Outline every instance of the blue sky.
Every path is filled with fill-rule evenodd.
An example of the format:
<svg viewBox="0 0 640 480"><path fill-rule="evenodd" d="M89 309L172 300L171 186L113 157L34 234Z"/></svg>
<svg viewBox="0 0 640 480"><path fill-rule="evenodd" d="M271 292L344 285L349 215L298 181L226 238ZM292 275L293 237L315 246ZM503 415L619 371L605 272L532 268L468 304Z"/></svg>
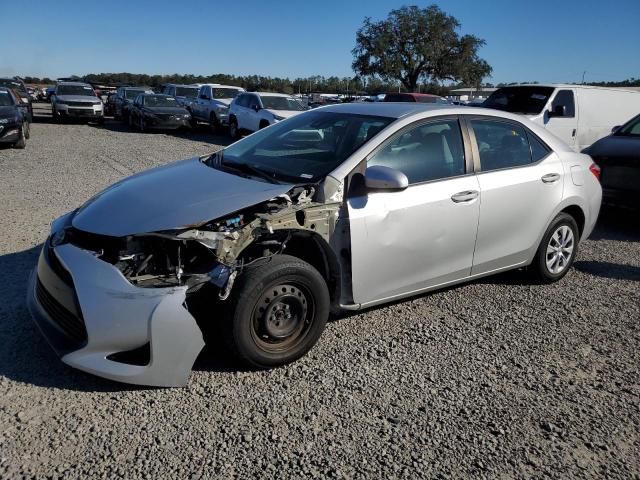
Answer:
<svg viewBox="0 0 640 480"><path fill-rule="evenodd" d="M357 29L365 16L381 19L393 8L406 4L428 5L435 2L446 12L458 18L462 25L461 32L475 34L487 41L480 54L495 68L490 82L532 81L549 82L579 82L586 69L585 81L618 80L640 76L640 0L619 0L615 2L559 0L516 0L419 2L387 0L302 2L272 0L218 1L111 0L99 2L75 0L31 1L25 3L17 1L3 2L0 26L5 41L0 53L0 75L67 76L74 74L109 72L208 74L212 73L249 74L296 77L314 75L351 75L351 54Z"/></svg>

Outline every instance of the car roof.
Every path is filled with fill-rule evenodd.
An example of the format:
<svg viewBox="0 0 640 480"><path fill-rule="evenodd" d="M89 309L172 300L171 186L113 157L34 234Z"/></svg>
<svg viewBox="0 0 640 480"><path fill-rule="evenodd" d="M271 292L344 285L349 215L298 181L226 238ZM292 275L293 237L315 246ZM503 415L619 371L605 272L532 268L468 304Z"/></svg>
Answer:
<svg viewBox="0 0 640 480"><path fill-rule="evenodd" d="M423 112L433 110L451 110L451 106L443 105L408 102L351 102L353 103L336 104L320 107L317 110L345 113L388 117L396 119ZM457 108L467 113L470 113L468 108L464 109Z"/></svg>
<svg viewBox="0 0 640 480"><path fill-rule="evenodd" d="M83 82L70 82L64 81L66 82L59 82L58 81L57 86L88 86L93 88L90 84Z"/></svg>
<svg viewBox="0 0 640 480"><path fill-rule="evenodd" d="M12 97L14 97L14 93L11 91L13 90L7 87L4 87L0 86L0 91L5 92L6 92Z"/></svg>
<svg viewBox="0 0 640 480"><path fill-rule="evenodd" d="M252 93L256 94L260 96L267 96L282 97L289 98L293 96L294 95L272 92L246 92L248 93Z"/></svg>
<svg viewBox="0 0 640 480"><path fill-rule="evenodd" d="M230 85L216 84L208 83L204 83L206 84L201 84L198 86L209 86L219 88L225 88L242 89L242 87Z"/></svg>
<svg viewBox="0 0 640 480"><path fill-rule="evenodd" d="M418 97L439 97L439 95L425 93L409 92L389 92L384 95L386 95L390 96L394 95Z"/></svg>

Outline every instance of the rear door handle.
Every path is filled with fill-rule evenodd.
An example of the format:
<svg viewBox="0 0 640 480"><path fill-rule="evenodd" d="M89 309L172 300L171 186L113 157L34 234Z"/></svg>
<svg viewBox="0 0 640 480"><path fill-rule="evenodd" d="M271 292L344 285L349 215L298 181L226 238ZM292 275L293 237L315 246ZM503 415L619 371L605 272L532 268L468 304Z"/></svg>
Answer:
<svg viewBox="0 0 640 480"><path fill-rule="evenodd" d="M468 190L470 191L465 191L459 192L451 196L451 200L456 203L467 202L468 202L477 198L479 194L479 192L478 191L474 191Z"/></svg>
<svg viewBox="0 0 640 480"><path fill-rule="evenodd" d="M558 181L560 177L560 175L556 173L551 173L545 175L541 177L541 180L545 183L552 183Z"/></svg>

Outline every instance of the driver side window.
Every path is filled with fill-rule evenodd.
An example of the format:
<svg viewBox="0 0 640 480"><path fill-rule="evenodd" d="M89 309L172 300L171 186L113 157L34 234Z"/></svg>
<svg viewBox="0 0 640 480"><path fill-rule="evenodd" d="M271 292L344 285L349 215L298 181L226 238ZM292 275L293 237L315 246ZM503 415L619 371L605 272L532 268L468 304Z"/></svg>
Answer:
<svg viewBox="0 0 640 480"><path fill-rule="evenodd" d="M413 128L403 131L369 159L367 166L383 165L401 171L408 177L409 184L413 184L463 175L465 170L464 146L458 121L453 119L425 122Z"/></svg>

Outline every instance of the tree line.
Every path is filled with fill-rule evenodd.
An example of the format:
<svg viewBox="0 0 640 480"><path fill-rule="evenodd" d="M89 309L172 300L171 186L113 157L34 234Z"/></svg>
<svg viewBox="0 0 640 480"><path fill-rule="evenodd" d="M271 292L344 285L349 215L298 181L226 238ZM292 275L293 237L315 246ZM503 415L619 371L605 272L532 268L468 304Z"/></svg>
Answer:
<svg viewBox="0 0 640 480"><path fill-rule="evenodd" d="M157 88L164 84L170 83L179 84L216 83L241 87L249 91L269 91L292 94L305 93L348 94L352 95L365 94L375 94L398 90L407 91L398 82L384 81L378 78L325 76L317 75L303 78L299 77L295 79L257 75L239 76L221 73L208 75L178 74L153 75L124 72L120 73L90 73L83 76L73 76L68 78L95 84L110 85L137 85ZM436 83L422 83L417 88L423 93L445 94L448 88ZM22 77L27 84L52 84L56 81L46 78L30 77Z"/></svg>

